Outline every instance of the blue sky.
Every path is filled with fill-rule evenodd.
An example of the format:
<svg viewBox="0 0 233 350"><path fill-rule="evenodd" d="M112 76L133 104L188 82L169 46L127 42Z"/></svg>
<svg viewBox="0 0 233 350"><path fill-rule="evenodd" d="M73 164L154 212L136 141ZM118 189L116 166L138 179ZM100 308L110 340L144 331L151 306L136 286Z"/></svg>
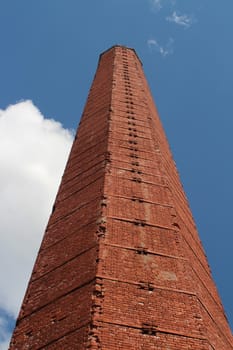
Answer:
<svg viewBox="0 0 233 350"><path fill-rule="evenodd" d="M224 4L211 0L101 0L97 1L57 0L1 0L0 5L0 40L1 44L0 69L1 84L0 103L0 159L3 169L0 179L0 189L2 198L0 232L1 272L3 277L0 283L0 324L0 349L6 349L13 321L19 307L25 287L53 201L72 139L72 130L76 129L96 67L99 54L116 43L135 48L141 60L162 120L207 256L230 323L233 328L233 306L232 251L233 237L232 233L233 171L232 155L233 143L232 133L233 129L232 107L233 93L233 58L232 23L233 2L228 0Z"/></svg>

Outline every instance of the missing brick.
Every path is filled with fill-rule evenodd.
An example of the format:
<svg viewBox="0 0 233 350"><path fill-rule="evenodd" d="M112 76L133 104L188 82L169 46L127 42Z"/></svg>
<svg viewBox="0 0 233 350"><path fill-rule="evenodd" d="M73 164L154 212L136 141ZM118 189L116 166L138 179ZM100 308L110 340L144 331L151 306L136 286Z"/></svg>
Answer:
<svg viewBox="0 0 233 350"><path fill-rule="evenodd" d="M104 292L103 291L95 290L93 293L94 296L98 298L104 298Z"/></svg>
<svg viewBox="0 0 233 350"><path fill-rule="evenodd" d="M135 218L134 223L136 226L140 226L144 227L146 225L146 221L145 220L137 219L136 219Z"/></svg>
<svg viewBox="0 0 233 350"><path fill-rule="evenodd" d="M33 333L32 331L29 331L25 333L26 337L32 337Z"/></svg>
<svg viewBox="0 0 233 350"><path fill-rule="evenodd" d="M143 203L145 201L143 199L139 197L134 196L130 199L133 201L136 201L140 203Z"/></svg>
<svg viewBox="0 0 233 350"><path fill-rule="evenodd" d="M101 207L107 207L107 199L102 199L100 203Z"/></svg>
<svg viewBox="0 0 233 350"><path fill-rule="evenodd" d="M135 153L130 153L130 157L133 158L139 159L137 158L139 158L138 155L134 154Z"/></svg>
<svg viewBox="0 0 233 350"><path fill-rule="evenodd" d="M139 166L139 162L135 161L131 163L133 166Z"/></svg>
<svg viewBox="0 0 233 350"><path fill-rule="evenodd" d="M156 331L156 326L148 324L146 324L146 323L142 325L141 332L142 334L152 336L156 336L157 330Z"/></svg>
<svg viewBox="0 0 233 350"><path fill-rule="evenodd" d="M154 287L150 282L140 282L139 285L139 289L145 290L151 292L153 292L155 288Z"/></svg>
<svg viewBox="0 0 233 350"><path fill-rule="evenodd" d="M180 229L180 227L178 223L173 223L172 225L177 228Z"/></svg>
<svg viewBox="0 0 233 350"><path fill-rule="evenodd" d="M98 218L96 222L97 224L101 225L106 224L106 220L107 222L106 217L102 217L102 216Z"/></svg>
<svg viewBox="0 0 233 350"><path fill-rule="evenodd" d="M139 183L143 182L142 181L142 179L138 177L134 177L133 176L132 181Z"/></svg>
<svg viewBox="0 0 233 350"><path fill-rule="evenodd" d="M98 229L97 229L96 233L99 239L100 238L104 238L105 236L106 231L106 227L103 225L99 225Z"/></svg>
<svg viewBox="0 0 233 350"><path fill-rule="evenodd" d="M100 339L99 341L99 336L93 332L89 332L88 339L88 344L87 349L96 349L101 350Z"/></svg>
<svg viewBox="0 0 233 350"><path fill-rule="evenodd" d="M148 253L147 248L141 247L140 247L136 249L136 254L143 255L148 255Z"/></svg>
<svg viewBox="0 0 233 350"><path fill-rule="evenodd" d="M100 315L102 314L102 306L97 304L93 304L92 307L92 311L91 312L92 314L96 314L96 313Z"/></svg>

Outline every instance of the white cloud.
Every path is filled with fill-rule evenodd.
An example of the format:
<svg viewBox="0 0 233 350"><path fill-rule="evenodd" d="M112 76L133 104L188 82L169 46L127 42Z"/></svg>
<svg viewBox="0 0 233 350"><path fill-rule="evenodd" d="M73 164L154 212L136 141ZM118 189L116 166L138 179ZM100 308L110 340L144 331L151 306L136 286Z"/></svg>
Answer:
<svg viewBox="0 0 233 350"><path fill-rule="evenodd" d="M186 28L190 27L194 22L194 20L192 16L186 14L180 15L175 11L174 11L171 16L166 17L166 20L170 22L172 22L178 25L182 26Z"/></svg>
<svg viewBox="0 0 233 350"><path fill-rule="evenodd" d="M148 47L151 49L154 47L158 47L159 46L156 40L154 39L148 39L147 42Z"/></svg>
<svg viewBox="0 0 233 350"><path fill-rule="evenodd" d="M172 54L174 51L174 39L172 38L169 39L166 45L163 46L159 44L157 40L153 38L147 40L147 44L150 50L155 50L160 53L163 57L165 57Z"/></svg>
<svg viewBox="0 0 233 350"><path fill-rule="evenodd" d="M50 119L45 119L31 101L25 101L10 106L4 110L0 110L0 162L1 166L0 179L0 211L1 215L0 226L0 254L1 258L0 271L0 309L12 317L16 317L22 300L36 254L39 247L43 232L47 222L71 145L73 136L70 131L64 129L60 123ZM5 325L0 336L0 349L7 349L7 326L3 323L5 317L1 316L0 323Z"/></svg>
<svg viewBox="0 0 233 350"><path fill-rule="evenodd" d="M9 346L9 342L10 340L8 337L7 340L3 341L0 341L0 344L1 348L0 349L3 350L8 350Z"/></svg>

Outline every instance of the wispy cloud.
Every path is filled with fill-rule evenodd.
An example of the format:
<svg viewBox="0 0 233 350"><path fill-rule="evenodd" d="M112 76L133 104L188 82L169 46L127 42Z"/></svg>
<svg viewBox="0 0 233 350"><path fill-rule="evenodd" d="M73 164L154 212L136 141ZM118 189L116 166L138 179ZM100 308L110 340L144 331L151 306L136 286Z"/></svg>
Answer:
<svg viewBox="0 0 233 350"><path fill-rule="evenodd" d="M166 20L170 22L172 22L178 25L182 26L186 28L190 27L194 22L194 17L186 14L178 14L175 10L170 16L166 17Z"/></svg>
<svg viewBox="0 0 233 350"><path fill-rule="evenodd" d="M151 7L153 11L158 12L162 7L162 1L164 0L150 0Z"/></svg>
<svg viewBox="0 0 233 350"><path fill-rule="evenodd" d="M161 56L165 57L172 54L174 51L174 39L172 38L170 38L166 44L166 45L163 46L159 44L157 40L153 38L147 40L147 44L150 50L154 50L160 53L161 55Z"/></svg>
<svg viewBox="0 0 233 350"><path fill-rule="evenodd" d="M149 0L151 6L151 10L155 12L157 12L161 10L164 6L174 6L176 4L176 0Z"/></svg>

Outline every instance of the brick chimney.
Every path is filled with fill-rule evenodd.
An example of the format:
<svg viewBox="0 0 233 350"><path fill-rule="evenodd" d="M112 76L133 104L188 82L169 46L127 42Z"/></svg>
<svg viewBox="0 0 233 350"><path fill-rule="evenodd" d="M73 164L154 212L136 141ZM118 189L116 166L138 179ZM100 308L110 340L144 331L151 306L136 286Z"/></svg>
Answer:
<svg viewBox="0 0 233 350"><path fill-rule="evenodd" d="M232 337L217 290L211 276L208 264L164 132L138 57L134 50L120 46L114 46L101 55L96 73L68 161L21 309L9 350L87 350L188 350L233 350Z"/></svg>

